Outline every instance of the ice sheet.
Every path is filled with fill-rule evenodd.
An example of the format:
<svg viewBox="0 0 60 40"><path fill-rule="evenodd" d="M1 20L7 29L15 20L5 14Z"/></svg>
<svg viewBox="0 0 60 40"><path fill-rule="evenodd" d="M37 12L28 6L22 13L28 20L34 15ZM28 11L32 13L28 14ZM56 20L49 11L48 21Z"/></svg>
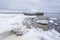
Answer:
<svg viewBox="0 0 60 40"><path fill-rule="evenodd" d="M3 40L7 39L5 40L18 40L16 39L21 40L60 40L60 32L59 34L56 30L52 29L54 30L44 31L43 30L38 28L39 29L35 29L33 26L32 29L30 29L28 33L27 33L22 36L16 37L18 36L12 35L6 39L6 38ZM4 14L0 14L0 34L4 33L4 32L8 31L17 27L21 27L24 28L23 24L22 26L22 20L23 22L25 17L28 17L22 14L18 15L20 14L6 14L8 15Z"/></svg>
<svg viewBox="0 0 60 40"><path fill-rule="evenodd" d="M0 34L4 33L6 31L13 30L11 29L18 28L24 28L23 23L22 25L22 21L24 21L24 18L33 17L37 17L35 16L26 16L23 14L0 14Z"/></svg>
<svg viewBox="0 0 60 40"><path fill-rule="evenodd" d="M21 16L16 14L0 14L0 34L6 31L8 31L14 28L21 26L24 26L22 24L23 18L22 14Z"/></svg>
<svg viewBox="0 0 60 40"><path fill-rule="evenodd" d="M17 36L13 34L14 35L11 35L8 37L3 38L2 40L60 40L60 36L59 38L60 34L60 33L59 33L55 30L53 29L50 31L51 30L47 31L42 31L44 30L37 28L39 29L36 29L32 27L32 29L29 29L27 33L22 36Z"/></svg>

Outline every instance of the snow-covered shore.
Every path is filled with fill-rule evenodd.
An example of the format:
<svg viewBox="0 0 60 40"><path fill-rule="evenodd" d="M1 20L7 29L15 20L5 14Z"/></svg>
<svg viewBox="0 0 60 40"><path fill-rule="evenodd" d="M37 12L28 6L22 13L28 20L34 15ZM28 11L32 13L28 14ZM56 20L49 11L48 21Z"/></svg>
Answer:
<svg viewBox="0 0 60 40"><path fill-rule="evenodd" d="M24 19L29 17L33 18L33 17L36 17L36 16L26 16L24 14L0 14L0 34L2 36L1 34L6 33L7 31L11 31L12 29L15 29L15 28L21 28L21 29L24 29L26 27L22 24L22 21L24 21ZM12 40L12 38L13 38L13 40L60 40L60 33L58 33L56 30L53 29L51 31L49 30L49 31L44 31L43 30L38 28L38 29L35 29L33 26L32 29L30 29L29 32L23 35L22 37L20 36L20 37L17 37L13 35L6 39L7 40L9 39L9 40ZM13 37L12 37L13 36ZM5 40L5 39L4 39Z"/></svg>
<svg viewBox="0 0 60 40"><path fill-rule="evenodd" d="M23 20L24 22L24 18L28 17L23 14L0 14L0 35L1 35L7 32L8 30L8 32L16 28L20 28L24 29L24 27L22 23ZM30 15L29 17L31 17Z"/></svg>
<svg viewBox="0 0 60 40"><path fill-rule="evenodd" d="M14 34L6 37L1 40L60 40L60 36L59 38L60 35L57 31L53 29L54 30L48 31L43 31L42 29L38 29L32 28L33 29L29 29L29 31L25 34L22 36L18 36L14 35Z"/></svg>

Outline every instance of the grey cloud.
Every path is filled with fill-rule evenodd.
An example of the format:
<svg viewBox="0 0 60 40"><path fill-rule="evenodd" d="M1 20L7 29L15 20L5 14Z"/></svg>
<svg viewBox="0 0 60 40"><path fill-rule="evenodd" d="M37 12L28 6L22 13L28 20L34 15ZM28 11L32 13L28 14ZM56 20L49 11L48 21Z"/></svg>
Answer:
<svg viewBox="0 0 60 40"><path fill-rule="evenodd" d="M3 10L14 10L27 11L58 11L56 12L60 11L60 0L0 0L0 9Z"/></svg>

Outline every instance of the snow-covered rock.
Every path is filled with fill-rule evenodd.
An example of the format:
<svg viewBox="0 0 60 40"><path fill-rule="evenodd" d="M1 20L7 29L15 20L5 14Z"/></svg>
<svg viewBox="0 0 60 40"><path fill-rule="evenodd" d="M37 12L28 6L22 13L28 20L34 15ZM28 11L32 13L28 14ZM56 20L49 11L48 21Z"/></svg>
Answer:
<svg viewBox="0 0 60 40"><path fill-rule="evenodd" d="M48 21L46 20L39 20L35 22L38 22L36 23L44 24L48 24Z"/></svg>
<svg viewBox="0 0 60 40"><path fill-rule="evenodd" d="M50 18L48 19L55 20L59 20L56 18Z"/></svg>
<svg viewBox="0 0 60 40"><path fill-rule="evenodd" d="M53 20L49 20L50 23L54 23L54 21Z"/></svg>

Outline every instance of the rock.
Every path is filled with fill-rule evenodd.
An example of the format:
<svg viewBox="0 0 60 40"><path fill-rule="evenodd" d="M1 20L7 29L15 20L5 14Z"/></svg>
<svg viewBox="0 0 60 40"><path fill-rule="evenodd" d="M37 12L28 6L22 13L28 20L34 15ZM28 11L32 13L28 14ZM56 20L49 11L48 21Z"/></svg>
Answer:
<svg viewBox="0 0 60 40"><path fill-rule="evenodd" d="M23 32L21 31L17 31L16 34L18 36L22 36L23 34Z"/></svg>

